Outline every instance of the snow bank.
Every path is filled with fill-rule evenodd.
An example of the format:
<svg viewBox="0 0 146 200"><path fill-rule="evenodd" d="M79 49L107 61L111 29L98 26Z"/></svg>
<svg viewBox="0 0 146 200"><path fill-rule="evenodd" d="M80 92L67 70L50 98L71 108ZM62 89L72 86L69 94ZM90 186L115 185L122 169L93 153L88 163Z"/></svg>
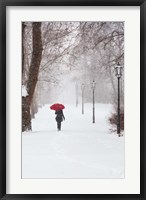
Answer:
<svg viewBox="0 0 146 200"><path fill-rule="evenodd" d="M27 91L26 86L23 85L22 88L22 96L24 97L28 96L28 92Z"/></svg>

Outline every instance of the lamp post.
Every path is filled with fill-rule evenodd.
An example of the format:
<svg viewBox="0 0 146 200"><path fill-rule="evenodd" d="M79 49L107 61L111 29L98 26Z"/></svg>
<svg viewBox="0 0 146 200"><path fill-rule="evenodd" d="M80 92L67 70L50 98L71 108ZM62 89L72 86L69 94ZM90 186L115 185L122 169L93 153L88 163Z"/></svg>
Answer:
<svg viewBox="0 0 146 200"><path fill-rule="evenodd" d="M119 63L118 61L117 66L115 66L116 75L118 80L118 99L117 114L117 133L120 138L120 128L121 130L120 125L120 79L122 75L122 67Z"/></svg>
<svg viewBox="0 0 146 200"><path fill-rule="evenodd" d="M82 90L82 114L84 114L84 88L85 86L83 82L81 86Z"/></svg>
<svg viewBox="0 0 146 200"><path fill-rule="evenodd" d="M94 80L93 80L92 84L93 94L93 121L91 122L95 123L95 88L96 84Z"/></svg>

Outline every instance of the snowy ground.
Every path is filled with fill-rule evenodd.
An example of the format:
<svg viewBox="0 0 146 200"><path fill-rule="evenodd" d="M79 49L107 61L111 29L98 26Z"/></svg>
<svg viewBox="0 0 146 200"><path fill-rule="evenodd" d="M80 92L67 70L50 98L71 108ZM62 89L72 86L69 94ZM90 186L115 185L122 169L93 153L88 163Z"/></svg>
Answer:
<svg viewBox="0 0 146 200"><path fill-rule="evenodd" d="M67 105L64 110L65 120L62 124L62 131L57 131L54 111L49 109L49 104L39 109L39 111L32 123L33 131L31 132L22 134L22 178L124 178L124 137L119 137L115 134L110 134L109 129L110 128L107 120L112 108L111 105L105 104L96 104L96 121L94 125L92 122L92 104L85 104L85 114L81 115L81 106L75 107L75 105Z"/></svg>

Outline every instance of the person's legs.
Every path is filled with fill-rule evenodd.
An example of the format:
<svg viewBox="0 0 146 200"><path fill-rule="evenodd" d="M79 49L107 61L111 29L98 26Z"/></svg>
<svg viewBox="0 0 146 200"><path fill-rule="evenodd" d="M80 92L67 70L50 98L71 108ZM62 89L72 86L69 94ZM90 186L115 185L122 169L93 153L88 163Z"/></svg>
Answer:
<svg viewBox="0 0 146 200"><path fill-rule="evenodd" d="M59 131L59 122L57 122L57 128Z"/></svg>
<svg viewBox="0 0 146 200"><path fill-rule="evenodd" d="M61 122L57 122L57 126L58 130L61 130Z"/></svg>
<svg viewBox="0 0 146 200"><path fill-rule="evenodd" d="M59 122L59 130L61 130L61 122Z"/></svg>

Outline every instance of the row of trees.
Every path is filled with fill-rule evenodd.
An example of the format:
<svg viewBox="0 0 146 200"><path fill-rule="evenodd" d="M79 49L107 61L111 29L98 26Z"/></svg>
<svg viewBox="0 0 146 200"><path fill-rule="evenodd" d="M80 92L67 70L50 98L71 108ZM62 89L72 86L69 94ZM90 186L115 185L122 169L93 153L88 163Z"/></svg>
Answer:
<svg viewBox="0 0 146 200"><path fill-rule="evenodd" d="M114 67L119 61L121 65L124 65L124 26L123 22L22 22L22 85L27 89L27 95L22 96L22 131L31 130L31 120L35 112L37 112L38 104L45 99L49 99L53 98L52 89L56 87L61 87L61 80L70 75L70 81L81 85L82 83L86 84L92 82L93 78L96 81L98 89L98 101L107 101L116 103L116 98L117 93L116 84L116 79L114 71ZM91 89L86 86L85 101L90 102L91 100L90 93ZM121 94L122 100L124 95L122 90ZM123 87L123 80L122 82L122 89Z"/></svg>

